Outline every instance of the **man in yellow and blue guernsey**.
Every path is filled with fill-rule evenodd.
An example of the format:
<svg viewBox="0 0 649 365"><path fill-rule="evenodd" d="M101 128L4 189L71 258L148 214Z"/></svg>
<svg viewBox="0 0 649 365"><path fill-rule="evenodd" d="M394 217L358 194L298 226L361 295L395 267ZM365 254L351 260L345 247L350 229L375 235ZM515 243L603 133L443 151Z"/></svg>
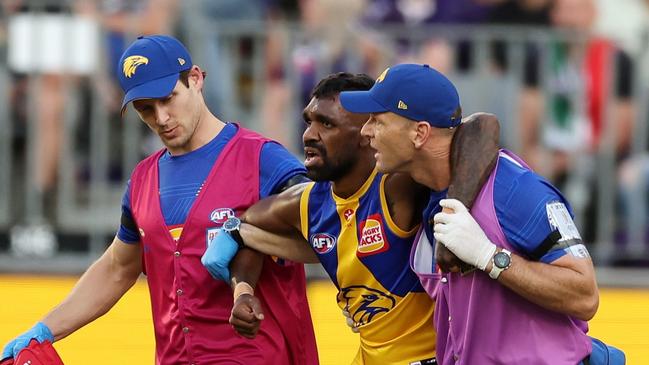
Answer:
<svg viewBox="0 0 649 365"><path fill-rule="evenodd" d="M338 96L344 90L369 90L375 82L367 76L339 72L324 79L314 89L311 100L303 112L306 128L303 137L307 175L316 182L297 185L270 199L263 200L248 209L240 219L247 223L226 229L232 234L218 234L210 246L227 253L225 247L236 248L241 242L264 253L296 261L321 263L338 289L337 303L347 313L360 333L360 348L352 364L435 364L435 333L433 327L433 302L423 289L409 265L410 251L426 201L427 191L402 174L384 175L375 170L375 152L359 132L369 115L349 113L341 107ZM248 321L231 322L241 334L251 334L259 323L260 306L250 305ZM465 123L457 133L478 133L480 121ZM210 264L216 268L227 269L228 256ZM485 148L479 143L473 146L465 145L464 149ZM472 190L477 193L478 183ZM246 317L239 312L238 318Z"/></svg>

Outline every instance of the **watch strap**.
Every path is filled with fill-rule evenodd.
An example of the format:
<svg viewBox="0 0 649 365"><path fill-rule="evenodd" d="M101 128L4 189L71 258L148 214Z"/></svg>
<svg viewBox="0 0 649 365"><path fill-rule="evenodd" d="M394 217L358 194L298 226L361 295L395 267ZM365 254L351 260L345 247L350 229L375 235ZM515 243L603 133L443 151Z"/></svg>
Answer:
<svg viewBox="0 0 649 365"><path fill-rule="evenodd" d="M245 247L243 240L240 233L240 229L242 222L239 218L235 217L232 217L228 219L224 225L223 230L229 233L232 238L237 242L238 246L240 249L244 247ZM226 227L231 221L235 222L235 226L233 227Z"/></svg>
<svg viewBox="0 0 649 365"><path fill-rule="evenodd" d="M492 258L492 267L488 274L492 279L496 280L504 270L508 269L511 265L511 253L510 251L506 249L502 249L501 251L496 253ZM507 255L510 259L509 264L505 267L498 267L495 262L495 256L502 252Z"/></svg>

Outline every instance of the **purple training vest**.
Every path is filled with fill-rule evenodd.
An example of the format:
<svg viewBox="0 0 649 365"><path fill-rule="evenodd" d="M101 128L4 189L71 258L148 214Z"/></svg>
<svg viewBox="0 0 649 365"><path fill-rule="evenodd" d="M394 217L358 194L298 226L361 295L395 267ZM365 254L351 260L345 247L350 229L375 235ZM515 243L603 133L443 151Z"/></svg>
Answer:
<svg viewBox="0 0 649 365"><path fill-rule="evenodd" d="M481 271L463 275L456 273L418 273L423 286L436 301L435 316L435 328L437 332L437 362L443 365L457 364L476 365L505 364L576 365L591 352L591 342L587 334L587 323L543 308L522 297ZM498 221L495 211L493 197L494 183L498 164L486 182L471 210L473 216L493 243L521 255L507 240ZM519 157L503 149L500 154L510 157L525 168L530 169ZM414 253L421 242L426 235L421 229L419 235L422 240L417 239L412 249L411 260L414 269L413 261Z"/></svg>

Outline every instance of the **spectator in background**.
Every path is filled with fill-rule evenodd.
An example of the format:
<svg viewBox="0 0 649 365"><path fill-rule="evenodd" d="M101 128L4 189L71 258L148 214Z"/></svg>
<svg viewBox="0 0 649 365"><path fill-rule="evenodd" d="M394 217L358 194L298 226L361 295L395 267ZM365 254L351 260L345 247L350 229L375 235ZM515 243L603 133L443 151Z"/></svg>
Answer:
<svg viewBox="0 0 649 365"><path fill-rule="evenodd" d="M299 83L294 99L299 101L300 105L307 105L311 98L311 91L319 79L326 74L350 70L355 71L362 71L363 66L356 52L355 39L350 37L350 25L357 21L363 6L363 0L299 0L298 5L301 34L298 39L295 47L291 53L291 63L294 67ZM293 137L301 147L304 124L300 123Z"/></svg>
<svg viewBox="0 0 649 365"><path fill-rule="evenodd" d="M250 82L254 82L250 69L253 62L251 53L256 41L261 35L257 30L265 28L273 5L271 0L199 0L183 3L181 15L183 33L190 40L201 47L194 52L203 57L207 73L220 81L206 85L206 102L215 110L228 119L246 119L244 115L236 115L237 98L245 99L249 98Z"/></svg>
<svg viewBox="0 0 649 365"><path fill-rule="evenodd" d="M83 2L77 1L46 1L15 0L3 2L3 13L9 18L8 37L8 63L17 83L15 91L27 96L29 92L34 91L33 110L27 97L19 97L14 99L21 104L15 107L25 111L25 123L30 118L28 113L34 113L33 120L37 123L33 144L35 151L34 163L30 172L34 179L36 192L41 198L52 191L55 184L60 150L63 137L63 120L66 100L71 84L78 86L79 76L84 76L93 71L97 60L93 53L97 44L95 37L96 29L94 22L83 14L78 14L76 7ZM28 88L31 82L36 82L36 87Z"/></svg>
<svg viewBox="0 0 649 365"><path fill-rule="evenodd" d="M611 107L612 123L616 130L615 150L618 158L622 158L628 153L630 145L630 134L633 128L634 109L631 99L632 64L629 57L610 40L592 33L592 28L597 18L597 8L594 0L556 0L553 4L550 15L552 24L560 29L568 30L588 38L584 44L577 41L569 42L558 40L551 45L551 69L544 76L544 84L548 89L546 93L548 97L544 99L539 89L532 90L535 96L527 99L520 127L523 154L534 167L541 170L560 186L566 178L566 174L572 165L572 156L579 151L595 151L600 145L605 125L605 113L607 105ZM550 165L545 170L540 162L545 152L550 156ZM549 112L546 123L542 123L544 104ZM614 87L613 102L608 102L608 90ZM542 139L543 145L538 144Z"/></svg>
<svg viewBox="0 0 649 365"><path fill-rule="evenodd" d="M51 0L15 0L2 2L3 12L9 19L9 64L18 82L13 92L18 112L13 114L27 119L29 113L33 112L37 126L33 145L36 151L31 173L34 177L36 193L46 200L45 213L51 210L58 170L58 163L64 136L64 116L66 112L67 98L72 90L85 91L91 74L99 80L91 85L98 87L102 99L109 110L118 116L120 108L115 65L129 40L139 33L164 32L171 23L176 0L137 1L131 0L100 0L96 1L78 0L61 1ZM102 26L106 33L109 80L101 80L107 72L97 72L100 62L100 34ZM89 107L83 104L79 123L86 123ZM29 92L34 92L34 110L27 105ZM37 87L28 89L28 82L37 82Z"/></svg>
<svg viewBox="0 0 649 365"><path fill-rule="evenodd" d="M550 23L549 14L551 6L551 0L513 0L511 1L504 1L496 6L492 11L489 21L491 24L511 26L528 26L547 27ZM538 87L539 83L539 52L538 45L527 43L525 49L523 83L528 89ZM496 41L493 45L494 62L497 69L506 69L510 66L507 57L507 46L505 42L500 41Z"/></svg>
<svg viewBox="0 0 649 365"><path fill-rule="evenodd" d="M49 224L53 217L59 160L66 129L64 119L69 94L80 89L88 76L94 72L98 61L98 27L94 20L77 11L77 5L84 3L79 0L60 1L48 0L15 0L2 2L3 12L8 24L7 44L8 48L7 61L14 83L11 93L13 110L11 114L15 119L18 142L17 156L24 155L23 161L17 161L16 166L26 166L24 177L18 174L18 195L23 193L25 205L24 217L20 217L20 206L15 215L18 224L11 229L11 249L13 254L48 256L53 254L57 246L56 237Z"/></svg>
<svg viewBox="0 0 649 365"><path fill-rule="evenodd" d="M647 150L647 136L643 126L634 124L634 128L629 139L630 149L628 157L620 160L617 169L617 181L619 189L615 204L616 214L612 215L616 223L613 239L616 244L615 255L610 256L614 265L649 266L649 256L641 254L649 249L649 232L647 228L649 221L649 200L649 154ZM634 89L638 90L638 96L645 95L641 90L647 86L646 70L647 62L642 62L647 45L646 40L646 31L649 26L649 1L643 0L611 1L599 0L597 3L600 15L595 25L596 31L615 41L633 59L640 61L634 64ZM636 100L646 100L639 96ZM646 123L646 119L637 119Z"/></svg>
<svg viewBox="0 0 649 365"><path fill-rule="evenodd" d="M431 0L370 0L363 17L363 23L370 29L381 32L383 27L393 25L411 27L439 24L477 24L482 23L489 19L490 13L494 5L503 0L457 0L453 1ZM454 64L461 70L467 70L471 65L472 48L469 42L458 40L456 48L444 38L439 36L431 36L424 40L419 36L403 32L392 36L388 41L393 47L397 62L419 62L429 64L433 67L448 72ZM379 73L385 65L372 65L378 68ZM377 52L367 52L373 55Z"/></svg>
<svg viewBox="0 0 649 365"><path fill-rule="evenodd" d="M595 170L589 156L608 146L614 150L616 162L625 159L629 152L635 111L631 96L632 65L629 57L613 41L594 32L593 27L599 14L595 0L556 0L552 5L550 16L552 24L559 29L568 31L569 39L558 39L550 43L549 56L550 66L542 75L542 89L534 86L523 93L519 131L522 153L532 166L568 192L573 191L592 191L592 199L574 199L574 207L578 216L580 211L587 213L584 237L587 242L593 242L595 226L592 222L596 216L597 197L590 183ZM606 136L607 123L615 130L615 140Z"/></svg>
<svg viewBox="0 0 649 365"><path fill-rule="evenodd" d="M509 34L500 39L496 38L491 45L493 69L506 83L497 86L502 87L504 96L500 92L497 98L502 103L492 102L490 107L497 114L509 115L513 118L502 118L504 134L501 139L506 146L513 149L520 150L522 144L518 140L517 126L521 124L516 112L513 113L509 103L512 98L519 100L521 112L526 113L531 109L534 115L542 113L532 108L539 108L538 98L540 93L540 68L542 64L541 51L541 45L528 38L523 44L512 42L512 38ZM502 1L493 8L490 16L489 23L500 27L523 27L539 29L548 29L550 24L550 9L552 4L552 0L509 0ZM531 31L523 32L518 28L514 33L532 35ZM530 148L526 144L524 148Z"/></svg>
<svg viewBox="0 0 649 365"><path fill-rule="evenodd" d="M285 22L294 19L299 11L297 1L285 0L200 0L184 3L182 18L183 31L199 46L195 52L198 59L203 59L208 74L214 75L220 82L209 85L205 91L207 103L228 120L234 120L255 118L249 114L259 110L251 110L251 105L260 103L260 125L255 127L275 139L290 147L292 124L286 122L292 119L288 113L291 97L291 90L287 80L286 65L291 61L286 57L290 52ZM263 99L258 101L253 99L257 96L255 82L260 81L254 57L264 57L262 76L264 82ZM206 30L207 25L215 25Z"/></svg>
<svg viewBox="0 0 649 365"><path fill-rule="evenodd" d="M266 83L262 103L260 119L262 124L260 129L272 138L281 142L295 150L301 148L302 123L293 123L300 120L298 107L309 103L311 90L319 79L327 74L338 71L352 71L361 69L355 55L354 40L349 38L349 24L354 21L362 8L363 0L306 0L292 1L268 0L265 52L265 73ZM291 21L296 21L300 27L287 28ZM295 31L296 37L287 36Z"/></svg>

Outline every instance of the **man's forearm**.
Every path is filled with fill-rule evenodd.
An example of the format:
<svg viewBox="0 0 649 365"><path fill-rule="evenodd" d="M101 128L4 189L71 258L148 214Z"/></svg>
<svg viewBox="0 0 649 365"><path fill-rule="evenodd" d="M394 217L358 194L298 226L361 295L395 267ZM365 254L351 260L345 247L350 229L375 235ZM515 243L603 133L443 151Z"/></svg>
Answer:
<svg viewBox="0 0 649 365"><path fill-rule="evenodd" d="M597 309L599 300L597 287L594 277L594 273L590 259L578 259L578 269L574 268L575 260L565 256L557 260L552 264L548 264L527 260L517 255L512 254L511 267L503 272L499 277L498 281L526 299L540 306L553 311L566 314L582 320L588 320L593 317ZM489 272L491 264L484 271Z"/></svg>
<svg viewBox="0 0 649 365"><path fill-rule="evenodd" d="M297 262L307 262L314 263L318 262L317 258L308 243L300 234L301 223L300 208L300 199L306 184L299 184L277 195L261 200L248 209L241 218L244 223L241 226L240 233L245 245L263 253Z"/></svg>
<svg viewBox="0 0 649 365"><path fill-rule="evenodd" d="M50 329L56 340L60 340L106 313L136 281L142 269L139 265L133 265L126 269L118 264L112 257L111 247L103 256L94 263L90 267L82 276L66 299L57 306L48 314L44 317L43 321Z"/></svg>
<svg viewBox="0 0 649 365"><path fill-rule="evenodd" d="M307 184L298 184L277 195L274 195L259 201L245 211L240 218L243 222L251 224L264 230L278 234L293 234L300 231L300 201L302 193Z"/></svg>
<svg viewBox="0 0 649 365"><path fill-rule="evenodd" d="M284 258L295 262L310 263L319 263L318 258L306 241L296 230L294 234L278 234L264 230L248 223L242 224L240 232L246 246L268 255Z"/></svg>
<svg viewBox="0 0 649 365"><path fill-rule="evenodd" d="M499 148L499 124L496 115L485 113L474 113L465 119L453 137L451 152L451 180L447 196L458 200L463 203L466 207L470 208L494 167L497 160ZM471 266L462 262L442 245L436 245L435 255L437 263L443 271L456 272L460 271L467 272L471 270ZM444 212L450 213L451 211L444 207Z"/></svg>
<svg viewBox="0 0 649 365"><path fill-rule="evenodd" d="M230 271L231 273L230 284L233 290L234 290L238 283L244 282L249 284L253 288L255 287L259 279L263 265L264 254L248 248L242 248L237 253L230 264Z"/></svg>
<svg viewBox="0 0 649 365"><path fill-rule="evenodd" d="M495 115L484 113L475 113L470 116L462 124L454 135L451 152L451 180L447 196L461 201L466 207L470 208L496 163L499 149L499 124Z"/></svg>

